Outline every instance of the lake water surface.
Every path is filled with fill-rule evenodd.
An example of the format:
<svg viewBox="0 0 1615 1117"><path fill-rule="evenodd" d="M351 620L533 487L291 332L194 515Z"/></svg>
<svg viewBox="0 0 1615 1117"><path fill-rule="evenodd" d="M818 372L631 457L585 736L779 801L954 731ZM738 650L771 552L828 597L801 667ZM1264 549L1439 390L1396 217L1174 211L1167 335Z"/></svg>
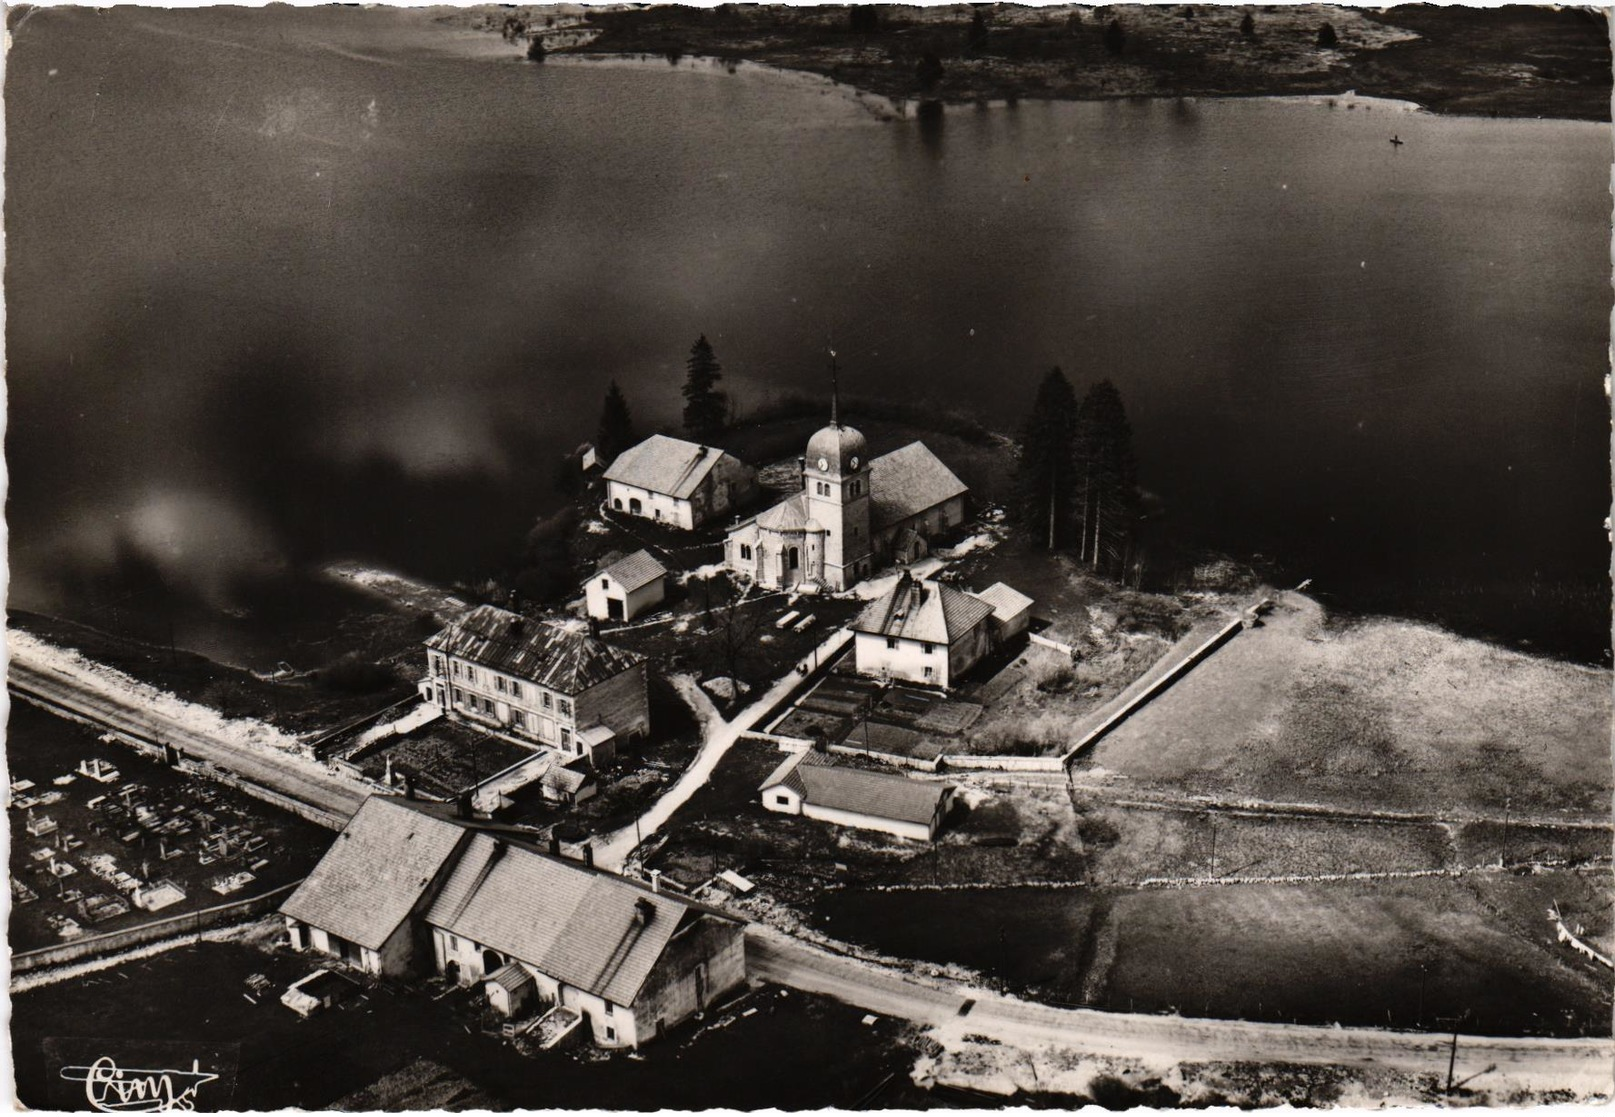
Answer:
<svg viewBox="0 0 1615 1117"><path fill-rule="evenodd" d="M293 613L254 590L331 557L359 557L436 578L477 574L507 561L532 517L549 506L552 457L592 436L605 381L621 382L642 425L673 420L689 342L707 333L742 412L784 391L823 390L825 347L838 348L848 391L967 409L994 426L1018 427L1042 373L1059 363L1079 386L1109 376L1129 406L1144 485L1160 499L1163 529L1182 544L1266 556L1343 608L1432 616L1458 628L1595 661L1608 649L1608 410L1602 391L1609 309L1609 127L1580 123L1430 117L1382 102L1146 101L949 108L938 124L811 77L706 65L524 64L495 36L451 31L412 11L37 9L16 27L6 85L10 520L14 604L102 617L156 592L153 570L196 588L187 641L251 658L250 640L219 635L221 608L263 632Z"/></svg>

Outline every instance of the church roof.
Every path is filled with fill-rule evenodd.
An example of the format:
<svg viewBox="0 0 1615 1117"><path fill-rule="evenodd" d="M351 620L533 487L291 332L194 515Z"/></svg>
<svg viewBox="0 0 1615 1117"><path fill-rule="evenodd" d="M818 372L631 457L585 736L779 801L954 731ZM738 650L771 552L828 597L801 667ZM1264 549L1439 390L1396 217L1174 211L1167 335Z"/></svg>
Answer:
<svg viewBox="0 0 1615 1117"><path fill-rule="evenodd" d="M866 440L862 433L851 427L833 423L820 429L811 436L807 445L805 460L809 468L816 468L820 459L825 460L827 470L838 475L852 474L864 467L868 460Z"/></svg>
<svg viewBox="0 0 1615 1117"><path fill-rule="evenodd" d="M873 460L869 485L872 508L873 527L878 530L890 527L967 492L968 488L924 443L916 441Z"/></svg>
<svg viewBox="0 0 1615 1117"><path fill-rule="evenodd" d="M621 453L604 472L605 479L682 499L689 498L723 455L723 451L657 433Z"/></svg>
<svg viewBox="0 0 1615 1117"><path fill-rule="evenodd" d="M857 632L949 645L961 638L993 613L993 605L944 583L915 580L905 570L890 590L869 604L854 621L851 627Z"/></svg>
<svg viewBox="0 0 1615 1117"><path fill-rule="evenodd" d="M808 515L806 495L798 492L761 513L754 520L759 528L779 532L804 531L821 531L821 526Z"/></svg>

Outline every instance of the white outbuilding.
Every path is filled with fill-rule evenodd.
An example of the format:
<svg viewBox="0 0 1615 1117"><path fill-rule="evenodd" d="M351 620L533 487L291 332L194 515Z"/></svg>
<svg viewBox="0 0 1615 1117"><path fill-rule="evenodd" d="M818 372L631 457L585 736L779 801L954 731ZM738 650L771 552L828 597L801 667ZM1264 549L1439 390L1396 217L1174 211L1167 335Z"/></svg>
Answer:
<svg viewBox="0 0 1615 1117"><path fill-rule="evenodd" d="M787 759L759 786L763 804L767 810L858 828L877 830L916 841L934 840L952 801L952 787L935 782L841 766L823 754L809 749Z"/></svg>
<svg viewBox="0 0 1615 1117"><path fill-rule="evenodd" d="M649 551L641 550L605 565L589 578L584 589L588 616L599 620L628 621L663 601L668 571Z"/></svg>

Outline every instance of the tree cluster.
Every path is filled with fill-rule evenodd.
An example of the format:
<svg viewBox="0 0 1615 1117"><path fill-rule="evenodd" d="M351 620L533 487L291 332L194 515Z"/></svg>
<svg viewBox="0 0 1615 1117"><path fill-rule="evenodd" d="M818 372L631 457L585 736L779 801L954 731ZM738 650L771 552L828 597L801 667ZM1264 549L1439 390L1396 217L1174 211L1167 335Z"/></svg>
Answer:
<svg viewBox="0 0 1615 1117"><path fill-rule="evenodd" d="M1042 547L1073 551L1097 572L1125 572L1130 565L1140 504L1131 430L1119 392L1108 379L1093 385L1081 399L1058 366L1043 378L1021 437L1014 498L1016 518L1022 529Z"/></svg>

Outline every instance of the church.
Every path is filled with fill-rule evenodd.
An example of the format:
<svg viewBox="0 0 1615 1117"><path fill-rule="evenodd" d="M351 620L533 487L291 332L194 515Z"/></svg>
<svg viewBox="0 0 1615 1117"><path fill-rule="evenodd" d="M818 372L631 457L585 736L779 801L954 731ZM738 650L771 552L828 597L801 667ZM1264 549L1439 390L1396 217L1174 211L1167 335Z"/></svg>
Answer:
<svg viewBox="0 0 1615 1117"><path fill-rule="evenodd" d="M863 434L839 422L838 407L833 395L830 424L813 434L800 461L801 491L729 529L725 543L725 564L731 572L769 588L842 591L891 562L910 563L926 555L931 537L963 523L966 486L922 443L917 441L871 460Z"/></svg>

